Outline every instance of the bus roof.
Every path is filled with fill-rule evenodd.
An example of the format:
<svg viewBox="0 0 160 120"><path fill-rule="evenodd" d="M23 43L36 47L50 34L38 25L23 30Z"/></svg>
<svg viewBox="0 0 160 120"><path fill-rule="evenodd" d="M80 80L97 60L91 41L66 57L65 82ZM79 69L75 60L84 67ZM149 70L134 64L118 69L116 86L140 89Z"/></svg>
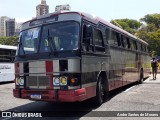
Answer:
<svg viewBox="0 0 160 120"><path fill-rule="evenodd" d="M35 18L24 23L23 24L29 23L27 25L32 21L46 18L56 15L69 14L77 14L81 16L83 18L89 21L90 21L95 24L101 23L111 28L124 34L128 36L129 37L131 37L143 43L148 45L148 43L141 39L137 37L122 29L114 25L109 22L108 22L105 20L99 17L94 16L94 15L82 12L74 11L58 11L60 12L55 12L44 15L39 16Z"/></svg>
<svg viewBox="0 0 160 120"><path fill-rule="evenodd" d="M0 49L8 49L17 50L17 46L15 46L3 45L0 44Z"/></svg>

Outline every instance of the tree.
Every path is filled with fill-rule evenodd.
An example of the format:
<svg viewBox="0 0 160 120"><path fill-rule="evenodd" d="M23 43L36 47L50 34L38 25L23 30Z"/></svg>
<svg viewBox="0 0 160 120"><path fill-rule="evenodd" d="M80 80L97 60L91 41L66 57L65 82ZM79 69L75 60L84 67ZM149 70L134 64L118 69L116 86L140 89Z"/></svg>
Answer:
<svg viewBox="0 0 160 120"><path fill-rule="evenodd" d="M132 19L114 19L116 20L111 20L111 23L127 31L132 34L135 34L137 30L142 24L142 23L136 20Z"/></svg>
<svg viewBox="0 0 160 120"><path fill-rule="evenodd" d="M153 54L153 50L155 55L160 55L160 14L148 14L144 16L144 18L139 19L143 22L145 22L145 25L143 26L137 31L136 36L137 36L142 39L146 41L147 43L148 41L149 47L149 52L150 50Z"/></svg>
<svg viewBox="0 0 160 120"><path fill-rule="evenodd" d="M121 25L115 20L111 20L111 23L117 26L118 26L118 27L123 29Z"/></svg>
<svg viewBox="0 0 160 120"><path fill-rule="evenodd" d="M148 24L153 24L157 27L155 28L160 28L160 14L156 14L158 13L154 14L148 14L144 16L145 17L140 19L140 20Z"/></svg>
<svg viewBox="0 0 160 120"><path fill-rule="evenodd" d="M149 48L148 46L150 52L153 53L154 50L154 54L159 55L160 57L160 14L148 14L146 15L142 18L141 17L140 22L136 20L130 19L116 19L111 21L111 23L123 29L132 34L133 34L147 42L149 44ZM143 24L141 23L142 21L143 23Z"/></svg>
<svg viewBox="0 0 160 120"><path fill-rule="evenodd" d="M10 37L0 37L0 44L7 45L17 46L18 42L18 36L12 36Z"/></svg>

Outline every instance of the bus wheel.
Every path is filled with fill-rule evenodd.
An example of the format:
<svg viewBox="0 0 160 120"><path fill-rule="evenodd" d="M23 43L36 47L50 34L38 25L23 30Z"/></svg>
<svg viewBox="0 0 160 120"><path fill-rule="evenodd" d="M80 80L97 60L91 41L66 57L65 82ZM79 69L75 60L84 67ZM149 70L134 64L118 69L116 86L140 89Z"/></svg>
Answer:
<svg viewBox="0 0 160 120"><path fill-rule="evenodd" d="M102 81L102 76L100 76L98 80L96 92L95 103L97 105L101 105L103 103L104 97L104 89Z"/></svg>
<svg viewBox="0 0 160 120"><path fill-rule="evenodd" d="M140 73L139 84L142 84L144 79L143 74L143 70L141 70Z"/></svg>

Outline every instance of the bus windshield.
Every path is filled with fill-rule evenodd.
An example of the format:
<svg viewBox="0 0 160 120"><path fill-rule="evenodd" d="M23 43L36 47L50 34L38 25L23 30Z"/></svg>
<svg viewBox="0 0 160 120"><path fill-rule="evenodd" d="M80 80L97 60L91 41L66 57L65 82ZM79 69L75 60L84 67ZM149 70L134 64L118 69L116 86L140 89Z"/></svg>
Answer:
<svg viewBox="0 0 160 120"><path fill-rule="evenodd" d="M29 29L21 32L20 37L19 49L19 53L20 55L37 53L38 52L42 53L45 52L63 51L70 50L76 50L78 49L79 33L79 24L75 22L62 22L60 23L46 24L40 27Z"/></svg>
<svg viewBox="0 0 160 120"><path fill-rule="evenodd" d="M36 53L38 49L39 35L40 31L40 27L36 27L38 28L34 28L27 30L26 30L20 33L20 39L19 48L19 52L17 52L21 55L25 54L29 54Z"/></svg>

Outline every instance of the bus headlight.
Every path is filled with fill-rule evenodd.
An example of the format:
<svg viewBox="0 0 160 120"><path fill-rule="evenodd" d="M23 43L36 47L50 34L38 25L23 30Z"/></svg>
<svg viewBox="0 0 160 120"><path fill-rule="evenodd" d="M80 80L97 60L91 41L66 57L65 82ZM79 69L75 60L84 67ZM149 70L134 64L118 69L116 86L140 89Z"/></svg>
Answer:
<svg viewBox="0 0 160 120"><path fill-rule="evenodd" d="M53 84L54 86L58 86L61 85L62 86L67 85L67 77L65 76L61 76L63 77L53 77Z"/></svg>
<svg viewBox="0 0 160 120"><path fill-rule="evenodd" d="M53 77L53 85L57 86L60 85L60 81L59 77Z"/></svg>
<svg viewBox="0 0 160 120"><path fill-rule="evenodd" d="M16 80L16 85L24 85L24 78L22 77L17 77Z"/></svg>
<svg viewBox="0 0 160 120"><path fill-rule="evenodd" d="M67 77L66 76L62 76L61 78L60 76L60 85L67 85Z"/></svg>

